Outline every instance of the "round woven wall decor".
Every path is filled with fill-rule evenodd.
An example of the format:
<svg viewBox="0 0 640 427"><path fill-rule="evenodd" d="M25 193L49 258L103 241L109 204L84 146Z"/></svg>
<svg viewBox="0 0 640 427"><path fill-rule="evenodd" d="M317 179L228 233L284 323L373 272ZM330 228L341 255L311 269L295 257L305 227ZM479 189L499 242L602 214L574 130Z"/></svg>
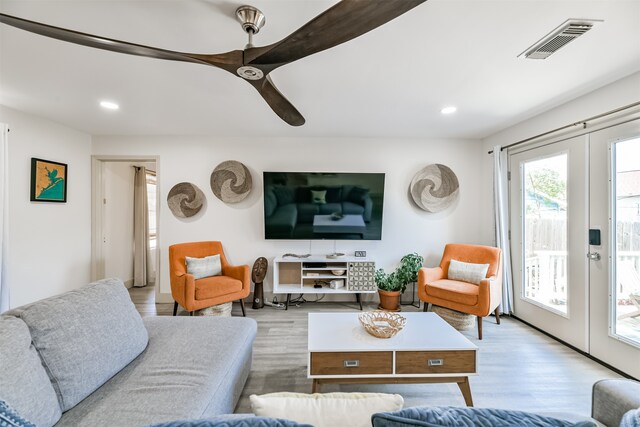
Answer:
<svg viewBox="0 0 640 427"><path fill-rule="evenodd" d="M447 166L440 164L431 164L424 168L415 175L410 185L410 192L413 200L418 207L428 212L439 212L450 206L459 197L459 185L458 180L454 172Z"/></svg>
<svg viewBox="0 0 640 427"><path fill-rule="evenodd" d="M186 182L182 182L175 185L170 191L167 197L167 202L170 209L174 215L179 218L188 218L197 214L203 207L205 200L205 194L194 184Z"/></svg>
<svg viewBox="0 0 640 427"><path fill-rule="evenodd" d="M211 175L210 182L211 188L216 197L226 203L237 203L245 199L249 194L252 188L252 180L250 172L245 165L237 161L230 160L220 163L214 170Z"/></svg>

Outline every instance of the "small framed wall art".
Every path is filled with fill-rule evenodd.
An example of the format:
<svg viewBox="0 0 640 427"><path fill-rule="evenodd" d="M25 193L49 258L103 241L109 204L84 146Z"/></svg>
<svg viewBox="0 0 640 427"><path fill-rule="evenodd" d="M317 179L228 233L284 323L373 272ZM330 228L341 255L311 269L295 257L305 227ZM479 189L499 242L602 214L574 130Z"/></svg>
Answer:
<svg viewBox="0 0 640 427"><path fill-rule="evenodd" d="M35 158L31 158L31 173L30 200L36 202L53 202L66 203L67 199L67 190L68 168L67 164L46 160Z"/></svg>

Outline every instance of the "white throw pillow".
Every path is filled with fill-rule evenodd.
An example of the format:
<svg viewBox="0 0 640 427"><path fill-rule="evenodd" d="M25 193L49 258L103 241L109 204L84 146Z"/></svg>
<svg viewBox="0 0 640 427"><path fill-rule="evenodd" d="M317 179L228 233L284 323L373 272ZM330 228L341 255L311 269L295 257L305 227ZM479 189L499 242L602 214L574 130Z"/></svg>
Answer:
<svg viewBox="0 0 640 427"><path fill-rule="evenodd" d="M220 254L211 256L203 258L198 258L186 257L187 274L192 274L196 280L202 278L221 275L222 273Z"/></svg>
<svg viewBox="0 0 640 427"><path fill-rule="evenodd" d="M347 420L350 427L371 427L371 417L374 413L396 411L402 409L404 402L402 396L396 394L374 393L344 393L308 394L283 392L260 395L250 395L250 401L253 413L258 416L282 418L319 427L334 427L344 425Z"/></svg>
<svg viewBox="0 0 640 427"><path fill-rule="evenodd" d="M462 281L479 285L482 280L485 279L490 264L483 264L467 263L451 259L448 271L448 279Z"/></svg>

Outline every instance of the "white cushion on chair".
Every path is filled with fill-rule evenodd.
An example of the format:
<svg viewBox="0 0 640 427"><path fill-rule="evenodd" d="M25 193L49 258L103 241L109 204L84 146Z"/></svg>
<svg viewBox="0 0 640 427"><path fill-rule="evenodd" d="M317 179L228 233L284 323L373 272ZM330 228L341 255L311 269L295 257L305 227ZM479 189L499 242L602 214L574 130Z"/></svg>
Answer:
<svg viewBox="0 0 640 427"><path fill-rule="evenodd" d="M217 276L221 275L222 271L220 256L219 254L201 258L185 257L186 261L187 273L193 275L196 280L203 278Z"/></svg>
<svg viewBox="0 0 640 427"><path fill-rule="evenodd" d="M479 285L482 280L485 279L490 264L483 264L467 263L451 259L448 271L448 280L458 280Z"/></svg>

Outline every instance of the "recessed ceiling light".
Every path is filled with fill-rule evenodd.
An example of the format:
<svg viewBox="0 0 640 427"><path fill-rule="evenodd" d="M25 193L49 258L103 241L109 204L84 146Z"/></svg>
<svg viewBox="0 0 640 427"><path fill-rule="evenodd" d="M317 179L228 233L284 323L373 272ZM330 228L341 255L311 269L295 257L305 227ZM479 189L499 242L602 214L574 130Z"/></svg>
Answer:
<svg viewBox="0 0 640 427"><path fill-rule="evenodd" d="M117 110L119 109L119 105L117 103L110 101L105 101L107 100L103 101L100 101L100 106L106 109L111 110Z"/></svg>
<svg viewBox="0 0 640 427"><path fill-rule="evenodd" d="M449 114L455 113L457 111L457 107L453 106L448 106L441 109L441 113L446 115Z"/></svg>

